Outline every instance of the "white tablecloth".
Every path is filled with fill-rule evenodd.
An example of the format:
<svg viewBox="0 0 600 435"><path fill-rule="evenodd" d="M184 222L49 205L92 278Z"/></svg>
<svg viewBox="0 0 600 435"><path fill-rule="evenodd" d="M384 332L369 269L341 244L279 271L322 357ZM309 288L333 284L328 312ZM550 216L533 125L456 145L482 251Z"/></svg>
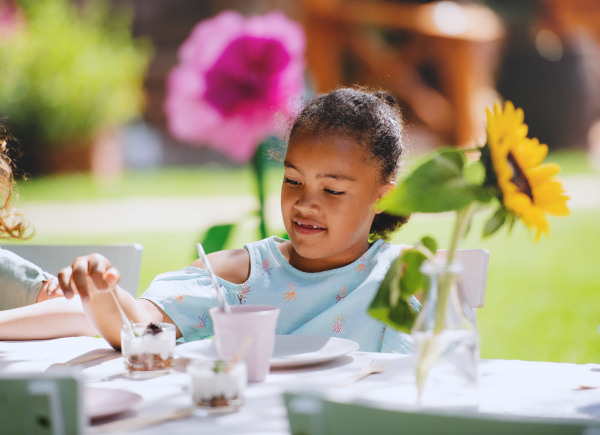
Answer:
<svg viewBox="0 0 600 435"><path fill-rule="evenodd" d="M412 357L399 355L355 352L347 356L316 366L272 371L265 382L250 384L245 393L245 403L238 413L208 418L194 417L165 423L135 431L140 434L201 434L290 434L281 392L288 390L308 389L320 391L329 398L348 402L355 401L401 407L415 404L416 392L412 378ZM594 364L579 365L573 364L508 360L482 360L480 367L480 412L530 416L574 418L600 420L600 388L584 389L580 387L600 387L600 365ZM100 388L124 389L141 395L144 399L123 414L108 418L114 420L135 415L144 416L155 415L166 410L190 406L191 400L188 391L189 378L184 369L185 360L177 359L175 368L170 375L144 380L135 380L124 377L123 360L100 338L74 337L47 341L0 342L0 371L16 373L42 372L85 355L104 355L103 359L74 365L75 369L82 369L85 386ZM384 373L373 375L347 387L336 387L335 383L355 373L375 357L387 358L388 364Z"/></svg>

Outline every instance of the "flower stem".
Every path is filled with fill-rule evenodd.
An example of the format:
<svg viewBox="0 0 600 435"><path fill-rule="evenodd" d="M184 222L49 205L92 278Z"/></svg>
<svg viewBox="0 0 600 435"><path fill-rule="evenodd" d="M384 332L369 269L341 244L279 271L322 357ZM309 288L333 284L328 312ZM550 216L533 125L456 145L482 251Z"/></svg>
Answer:
<svg viewBox="0 0 600 435"><path fill-rule="evenodd" d="M449 266L454 262L459 242L464 235L469 225L472 216L476 208L477 203L475 202L470 205L458 211L447 257L446 265ZM436 312L434 330L434 334L439 334L443 331L445 322L446 307L453 275L446 270L441 277L438 295L438 302L436 308Z"/></svg>
<svg viewBox="0 0 600 435"><path fill-rule="evenodd" d="M438 285L437 302L435 309L435 316L433 334L425 340L416 366L416 377L418 400L420 402L425 384L430 370L443 350L440 335L443 331L445 326L446 308L452 282L453 274L446 269L442 274ZM462 209L457 211L457 214L447 258L447 265L451 265L454 261L460 240L464 235L469 226L472 216L477 206L477 201Z"/></svg>
<svg viewBox="0 0 600 435"><path fill-rule="evenodd" d="M264 181L265 175L265 166L264 149L266 145L263 142L257 149L252 159L252 166L255 177L257 189L257 193L259 204L259 208L258 212L259 216L259 228L261 239L267 238L266 220L265 217L265 185Z"/></svg>

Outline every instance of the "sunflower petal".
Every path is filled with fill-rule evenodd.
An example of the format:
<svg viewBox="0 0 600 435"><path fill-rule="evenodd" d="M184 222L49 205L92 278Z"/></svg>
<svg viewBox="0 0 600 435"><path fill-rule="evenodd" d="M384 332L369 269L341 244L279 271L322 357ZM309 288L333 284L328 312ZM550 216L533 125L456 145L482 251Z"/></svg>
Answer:
<svg viewBox="0 0 600 435"><path fill-rule="evenodd" d="M550 163L539 166L534 167L524 171L527 178L530 184L534 185L538 185L550 180L552 177L560 172L560 166L554 163Z"/></svg>

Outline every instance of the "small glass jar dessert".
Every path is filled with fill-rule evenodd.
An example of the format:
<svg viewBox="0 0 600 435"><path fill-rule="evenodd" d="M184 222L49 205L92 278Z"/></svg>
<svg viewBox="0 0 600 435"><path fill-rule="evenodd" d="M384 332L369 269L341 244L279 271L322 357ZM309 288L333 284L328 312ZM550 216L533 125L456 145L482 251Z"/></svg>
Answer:
<svg viewBox="0 0 600 435"><path fill-rule="evenodd" d="M174 362L174 354L176 334L175 325L167 323L135 323L133 326L133 336L131 330L124 325L121 334L121 344L125 367L130 377L137 378L142 378L151 377L168 373Z"/></svg>
<svg viewBox="0 0 600 435"><path fill-rule="evenodd" d="M228 360L210 360L193 360L188 364L187 371L191 378L191 391L194 408L197 415L205 416L215 414L227 413L236 411L243 402L243 391L247 384L247 370L243 359L233 364Z"/></svg>

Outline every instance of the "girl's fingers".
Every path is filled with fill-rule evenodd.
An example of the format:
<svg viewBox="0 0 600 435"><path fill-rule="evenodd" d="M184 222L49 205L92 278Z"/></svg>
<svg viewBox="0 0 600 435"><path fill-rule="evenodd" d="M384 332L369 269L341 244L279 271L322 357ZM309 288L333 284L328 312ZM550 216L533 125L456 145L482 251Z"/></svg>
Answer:
<svg viewBox="0 0 600 435"><path fill-rule="evenodd" d="M90 290L88 287L88 273L89 265L88 261L86 257L78 257L74 262L71 267L72 270L71 281L69 288L73 289L74 287L81 297L82 301L87 301L90 297Z"/></svg>
<svg viewBox="0 0 600 435"><path fill-rule="evenodd" d="M58 295L57 289L59 289L59 284L57 280L55 279L53 279L48 283L46 291L48 296L51 296L55 294L55 293Z"/></svg>
<svg viewBox="0 0 600 435"><path fill-rule="evenodd" d="M69 299L76 293L81 296L82 301L88 301L92 296L93 290L107 290L115 286L120 281L120 273L107 259L99 254L94 254L83 257L78 257L71 266L61 270L58 275L58 282L65 296Z"/></svg>
<svg viewBox="0 0 600 435"><path fill-rule="evenodd" d="M89 256L88 265L89 276L97 290L104 290L109 288L109 284L107 281L105 276L108 269L112 267L111 263L104 257L98 254L94 254Z"/></svg>
<svg viewBox="0 0 600 435"><path fill-rule="evenodd" d="M120 271L113 266L110 266L105 275L105 278L110 288L114 288L119 283L120 279Z"/></svg>
<svg viewBox="0 0 600 435"><path fill-rule="evenodd" d="M69 266L60 270L58 274L58 278L59 284L64 294L67 299L71 299L75 293L75 289L71 285L72 267Z"/></svg>

